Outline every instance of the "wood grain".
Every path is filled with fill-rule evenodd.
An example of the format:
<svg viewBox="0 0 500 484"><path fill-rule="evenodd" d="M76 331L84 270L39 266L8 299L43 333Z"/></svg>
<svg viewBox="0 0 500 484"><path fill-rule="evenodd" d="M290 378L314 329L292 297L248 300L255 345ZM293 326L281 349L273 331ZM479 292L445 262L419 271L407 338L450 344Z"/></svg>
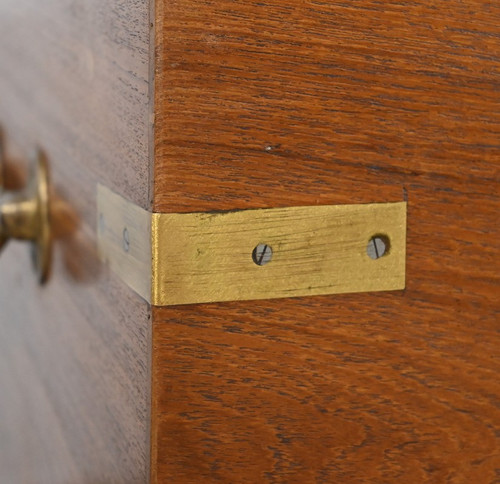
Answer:
<svg viewBox="0 0 500 484"><path fill-rule="evenodd" d="M452 1L444 5L429 1L381 3L367 0L354 3L280 0L267 2L183 0L157 3L157 32L155 207L156 211L196 211L351 202L399 201L406 183L423 183L438 176L446 179L460 175L461 182L492 180L497 176L498 111L498 4L484 0ZM460 170L451 170L450 159L459 164Z"/></svg>
<svg viewBox="0 0 500 484"><path fill-rule="evenodd" d="M8 484L146 483L149 472L149 307L96 260L96 188L99 181L145 208L149 208L149 4L148 0L78 1L5 0L0 6L0 122L6 130L9 158L14 166L24 167L35 145L40 145L48 154L57 195L54 214L58 221L54 271L50 283L41 290L35 281L27 245L11 243L0 256L0 482ZM56 207L70 207L62 217Z"/></svg>
<svg viewBox="0 0 500 484"><path fill-rule="evenodd" d="M153 317L152 482L271 482L383 482L496 483L500 472L499 405L499 211L500 149L499 43L500 4L483 0L438 2L423 0L413 2L227 1L180 0L156 3L155 177L154 206L156 211L181 212L306 205L408 200L407 289L402 292L154 308Z"/></svg>

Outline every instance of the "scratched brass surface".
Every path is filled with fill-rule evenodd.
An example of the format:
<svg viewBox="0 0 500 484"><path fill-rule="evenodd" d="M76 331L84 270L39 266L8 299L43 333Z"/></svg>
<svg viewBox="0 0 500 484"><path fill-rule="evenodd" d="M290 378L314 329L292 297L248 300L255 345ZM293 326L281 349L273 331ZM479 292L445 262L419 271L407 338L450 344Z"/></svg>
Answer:
<svg viewBox="0 0 500 484"><path fill-rule="evenodd" d="M406 202L393 203L298 207L211 213L153 213L152 218L152 304L159 306L221 301L260 299L353 292L380 291L403 289L405 285ZM390 249L386 255L375 260L367 255L367 245L374 235L383 235L390 239ZM252 251L259 244L268 244L272 249L272 261L260 267L252 260Z"/></svg>

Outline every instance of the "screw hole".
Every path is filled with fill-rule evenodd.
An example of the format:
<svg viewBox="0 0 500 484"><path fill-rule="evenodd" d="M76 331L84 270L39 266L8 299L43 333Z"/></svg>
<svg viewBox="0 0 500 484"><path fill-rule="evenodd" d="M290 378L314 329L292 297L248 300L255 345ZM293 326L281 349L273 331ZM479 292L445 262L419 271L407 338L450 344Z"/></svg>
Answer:
<svg viewBox="0 0 500 484"><path fill-rule="evenodd" d="M390 242L389 237L379 234L372 237L369 241L366 250L367 254L371 259L376 260L388 254L390 249Z"/></svg>
<svg viewBox="0 0 500 484"><path fill-rule="evenodd" d="M258 244L253 250L252 255L252 259L255 264L261 266L265 265L271 261L273 253L271 246L264 244Z"/></svg>

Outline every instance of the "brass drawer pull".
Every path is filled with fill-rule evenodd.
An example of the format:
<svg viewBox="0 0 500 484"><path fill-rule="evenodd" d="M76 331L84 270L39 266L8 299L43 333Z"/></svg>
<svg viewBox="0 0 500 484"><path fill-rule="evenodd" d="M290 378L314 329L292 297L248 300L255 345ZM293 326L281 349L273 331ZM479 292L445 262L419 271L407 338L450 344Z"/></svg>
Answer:
<svg viewBox="0 0 500 484"><path fill-rule="evenodd" d="M31 241L33 262L37 277L40 283L45 283L48 277L51 263L52 242L49 206L50 197L49 182L49 170L46 156L41 150L37 151L28 182L24 189L17 191L4 191L5 173L5 152L3 140L0 138L0 252L10 239Z"/></svg>

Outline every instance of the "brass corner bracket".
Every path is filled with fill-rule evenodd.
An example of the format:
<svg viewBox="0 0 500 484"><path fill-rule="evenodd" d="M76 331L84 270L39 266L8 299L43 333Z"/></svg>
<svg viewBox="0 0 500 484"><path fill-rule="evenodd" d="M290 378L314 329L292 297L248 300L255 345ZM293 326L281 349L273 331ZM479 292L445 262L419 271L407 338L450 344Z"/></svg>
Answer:
<svg viewBox="0 0 500 484"><path fill-rule="evenodd" d="M262 209L207 213L150 213L125 200L105 187L98 186L98 237L101 256L137 292L152 304L158 306L239 300L265 299L356 292L399 290L405 288L406 231L406 202Z"/></svg>

